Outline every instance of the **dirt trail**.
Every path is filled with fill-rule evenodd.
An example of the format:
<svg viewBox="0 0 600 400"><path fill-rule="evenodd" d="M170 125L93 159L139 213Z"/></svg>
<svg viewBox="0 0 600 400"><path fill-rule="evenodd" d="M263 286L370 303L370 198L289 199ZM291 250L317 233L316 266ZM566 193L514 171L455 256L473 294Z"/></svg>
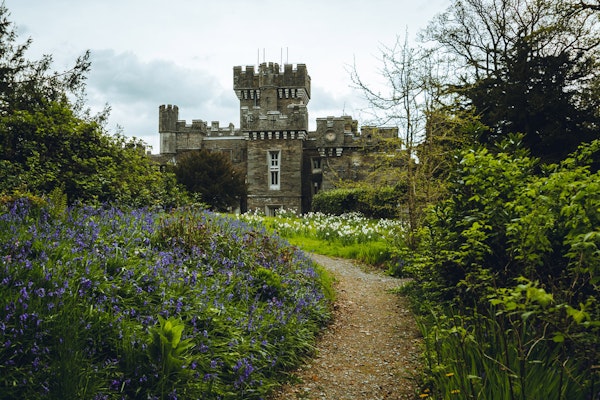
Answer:
<svg viewBox="0 0 600 400"><path fill-rule="evenodd" d="M337 280L336 286L337 298L333 322L323 334L317 344L317 356L293 374L300 380L297 384L285 386L273 396L271 400L288 399L354 399L376 400L381 399L415 399L416 386L413 375L418 363L418 331L405 299L388 291L397 287L404 281L375 272L368 272L353 261L314 255L314 260L332 272Z"/></svg>

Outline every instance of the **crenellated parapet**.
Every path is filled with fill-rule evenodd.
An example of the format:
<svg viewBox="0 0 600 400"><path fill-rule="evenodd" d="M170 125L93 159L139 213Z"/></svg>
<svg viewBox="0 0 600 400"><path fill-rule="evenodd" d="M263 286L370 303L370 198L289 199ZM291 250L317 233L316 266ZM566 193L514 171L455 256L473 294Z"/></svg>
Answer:
<svg viewBox="0 0 600 400"><path fill-rule="evenodd" d="M234 90L240 102L240 127L241 131L272 129L283 129L285 124L290 129L308 129L308 115L306 106L310 99L310 77L304 64L293 65L288 63L281 69L278 63L269 62L260 64L257 71L253 66L246 66L245 69L239 66L234 67Z"/></svg>
<svg viewBox="0 0 600 400"><path fill-rule="evenodd" d="M295 69L293 64L285 64L282 72L278 63L269 62L260 64L257 72L254 66L236 66L233 68L234 72L234 89L254 88L258 89L265 86L290 87L310 87L310 78L305 64L297 64Z"/></svg>
<svg viewBox="0 0 600 400"><path fill-rule="evenodd" d="M203 143L206 141L220 140L229 138L240 140L245 140L240 130L236 130L232 122L225 127L220 126L219 121L212 121L209 125L206 121L199 119L192 120L191 125L184 120L179 120L178 107L175 105L161 105L159 108L159 118L160 150L161 154L176 154L182 151L195 150L203 148Z"/></svg>
<svg viewBox="0 0 600 400"><path fill-rule="evenodd" d="M172 132L176 131L179 112L177 105L161 105L159 108L159 133L168 132Z"/></svg>
<svg viewBox="0 0 600 400"><path fill-rule="evenodd" d="M344 115L346 116L336 117L330 116L323 118L317 118L317 131L312 135L314 136L320 149L335 147L338 148L354 146L359 135L357 129L359 123L350 116Z"/></svg>
<svg viewBox="0 0 600 400"><path fill-rule="evenodd" d="M277 93L280 99L284 99L294 98L302 100L304 104L309 102L311 94L311 81L305 64L298 64L295 69L292 64L285 64L282 72L278 63L269 62L260 64L257 72L253 66L242 67L238 66L234 67L233 82L234 80L234 90L239 100L260 100L261 92L266 89L275 88L280 89Z"/></svg>
<svg viewBox="0 0 600 400"><path fill-rule="evenodd" d="M254 66L250 65L245 67L245 69L241 66L233 66L234 76L234 90L243 89L251 89L255 88L258 89L259 87L258 73L255 70Z"/></svg>

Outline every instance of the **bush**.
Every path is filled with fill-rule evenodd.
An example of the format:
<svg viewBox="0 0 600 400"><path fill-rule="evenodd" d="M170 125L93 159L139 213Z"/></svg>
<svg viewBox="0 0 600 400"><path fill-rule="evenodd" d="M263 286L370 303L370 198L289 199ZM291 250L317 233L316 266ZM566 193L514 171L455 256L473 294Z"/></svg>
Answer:
<svg viewBox="0 0 600 400"><path fill-rule="evenodd" d="M332 215L340 215L354 212L358 212L369 218L397 218L400 213L401 188L387 186L379 188L367 188L369 187L334 189L317 193L313 198L312 207L312 211Z"/></svg>
<svg viewBox="0 0 600 400"><path fill-rule="evenodd" d="M177 186L174 175L160 172L145 153L145 144L135 138L129 139L119 135L110 136L97 121L83 119L77 116L67 101L46 103L34 110L19 110L0 116L0 193L29 192L39 196L47 195L58 188L66 195L68 202L102 203L107 202L139 207L152 206L170 206L183 201L182 190Z"/></svg>
<svg viewBox="0 0 600 400"><path fill-rule="evenodd" d="M599 300L600 244L600 172L592 172L590 166L600 150L600 140L581 146L579 151L557 165L541 167L518 146L519 136L513 136L494 152L482 148L463 152L450 185L451 197L432 209L428 216L428 224L422 232L422 247L417 255L406 252L407 270L415 279L409 290L419 310L435 314L436 318L422 321L423 332L430 344L427 354L435 363L430 364L430 376L436 376L436 370L457 375L459 371L472 377L462 381L462 394L475 383L488 385L475 393L489 393L480 398L530 399L533 388L560 386L551 398L565 398L559 393L568 394L569 398L591 398L599 371L592 366L599 364L600 306ZM543 376L546 369L556 374L552 383ZM448 395L452 387L438 388L440 395ZM438 374L434 386L445 385L443 377ZM499 387L497 392L486 392L495 386Z"/></svg>
<svg viewBox="0 0 600 400"><path fill-rule="evenodd" d="M197 196L214 211L226 211L231 208L241 208L241 202L247 193L244 172L234 166L229 156L224 152L204 150L186 152L178 158L176 165L168 167L174 174L178 182L191 193Z"/></svg>
<svg viewBox="0 0 600 400"><path fill-rule="evenodd" d="M440 286L451 291L451 295L462 300L467 305L473 305L488 294L485 289L489 286L506 287L513 285L516 278L523 277L553 290L559 299L577 304L598 293L597 278L600 266L598 255L600 240L597 229L600 224L600 213L596 206L600 201L600 172L590 172L591 157L600 147L600 140L581 147L580 152L558 165L546 167L539 176L535 174L536 160L529 157L521 150L493 153L485 149L465 152L452 182L452 197L434 208L429 215L425 253L438 274L426 274L426 280L437 276Z"/></svg>

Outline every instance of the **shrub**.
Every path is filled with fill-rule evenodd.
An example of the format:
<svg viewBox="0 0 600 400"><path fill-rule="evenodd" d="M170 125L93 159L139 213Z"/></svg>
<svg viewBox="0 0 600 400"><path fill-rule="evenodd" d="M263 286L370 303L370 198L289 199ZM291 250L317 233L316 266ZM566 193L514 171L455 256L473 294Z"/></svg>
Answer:
<svg viewBox="0 0 600 400"><path fill-rule="evenodd" d="M418 254L404 253L409 264L404 267L415 279L409 290L420 310L443 316L422 322L425 336L445 332L430 343L427 355L439 361L430 365L430 376L441 366L449 373L464 371L475 378L463 381L462 394L471 384L480 383L484 371L491 387L496 385L501 392L481 394L474 398L530 398L533 388L561 387L550 398L565 398L559 393L568 394L570 398L591 398L595 383L599 378L597 369L600 328L599 278L600 218L600 173L591 171L590 165L600 149L600 140L581 146L579 151L557 165L538 167L536 161L518 147L518 135L500 145L498 153L480 148L463 152L450 185L451 197L431 210L427 225L421 233L423 246ZM542 376L544 369L555 372L554 381ZM492 371L501 380L491 384ZM436 386L442 385L445 379L436 379ZM495 354L507 356L505 360L497 358Z"/></svg>
<svg viewBox="0 0 600 400"><path fill-rule="evenodd" d="M369 188L365 187L348 189L348 188L318 192L313 198L312 207L312 211L332 215L340 215L354 212L358 212L369 218L395 218L399 216L401 192L399 188L386 186L379 188Z"/></svg>
<svg viewBox="0 0 600 400"><path fill-rule="evenodd" d="M230 208L241 207L241 199L245 197L247 190L245 180L245 174L240 169L235 167L227 153L203 149L196 151L188 151L178 158L177 164L169 168L174 174L178 182L182 185L191 193L198 196L201 201L216 211L226 211Z"/></svg>

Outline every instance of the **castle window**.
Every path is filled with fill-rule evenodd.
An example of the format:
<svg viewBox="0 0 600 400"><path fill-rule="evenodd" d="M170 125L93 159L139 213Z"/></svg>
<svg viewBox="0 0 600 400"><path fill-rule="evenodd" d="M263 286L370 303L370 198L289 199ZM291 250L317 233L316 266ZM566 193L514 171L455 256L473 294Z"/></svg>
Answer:
<svg viewBox="0 0 600 400"><path fill-rule="evenodd" d="M315 157L311 159L312 163L312 173L314 174L318 174L322 172L321 168L321 158L319 157Z"/></svg>
<svg viewBox="0 0 600 400"><path fill-rule="evenodd" d="M274 151L268 151L268 158L269 162L268 167L269 177L268 175L269 181L269 190L280 190L280 158L281 152L278 150Z"/></svg>

